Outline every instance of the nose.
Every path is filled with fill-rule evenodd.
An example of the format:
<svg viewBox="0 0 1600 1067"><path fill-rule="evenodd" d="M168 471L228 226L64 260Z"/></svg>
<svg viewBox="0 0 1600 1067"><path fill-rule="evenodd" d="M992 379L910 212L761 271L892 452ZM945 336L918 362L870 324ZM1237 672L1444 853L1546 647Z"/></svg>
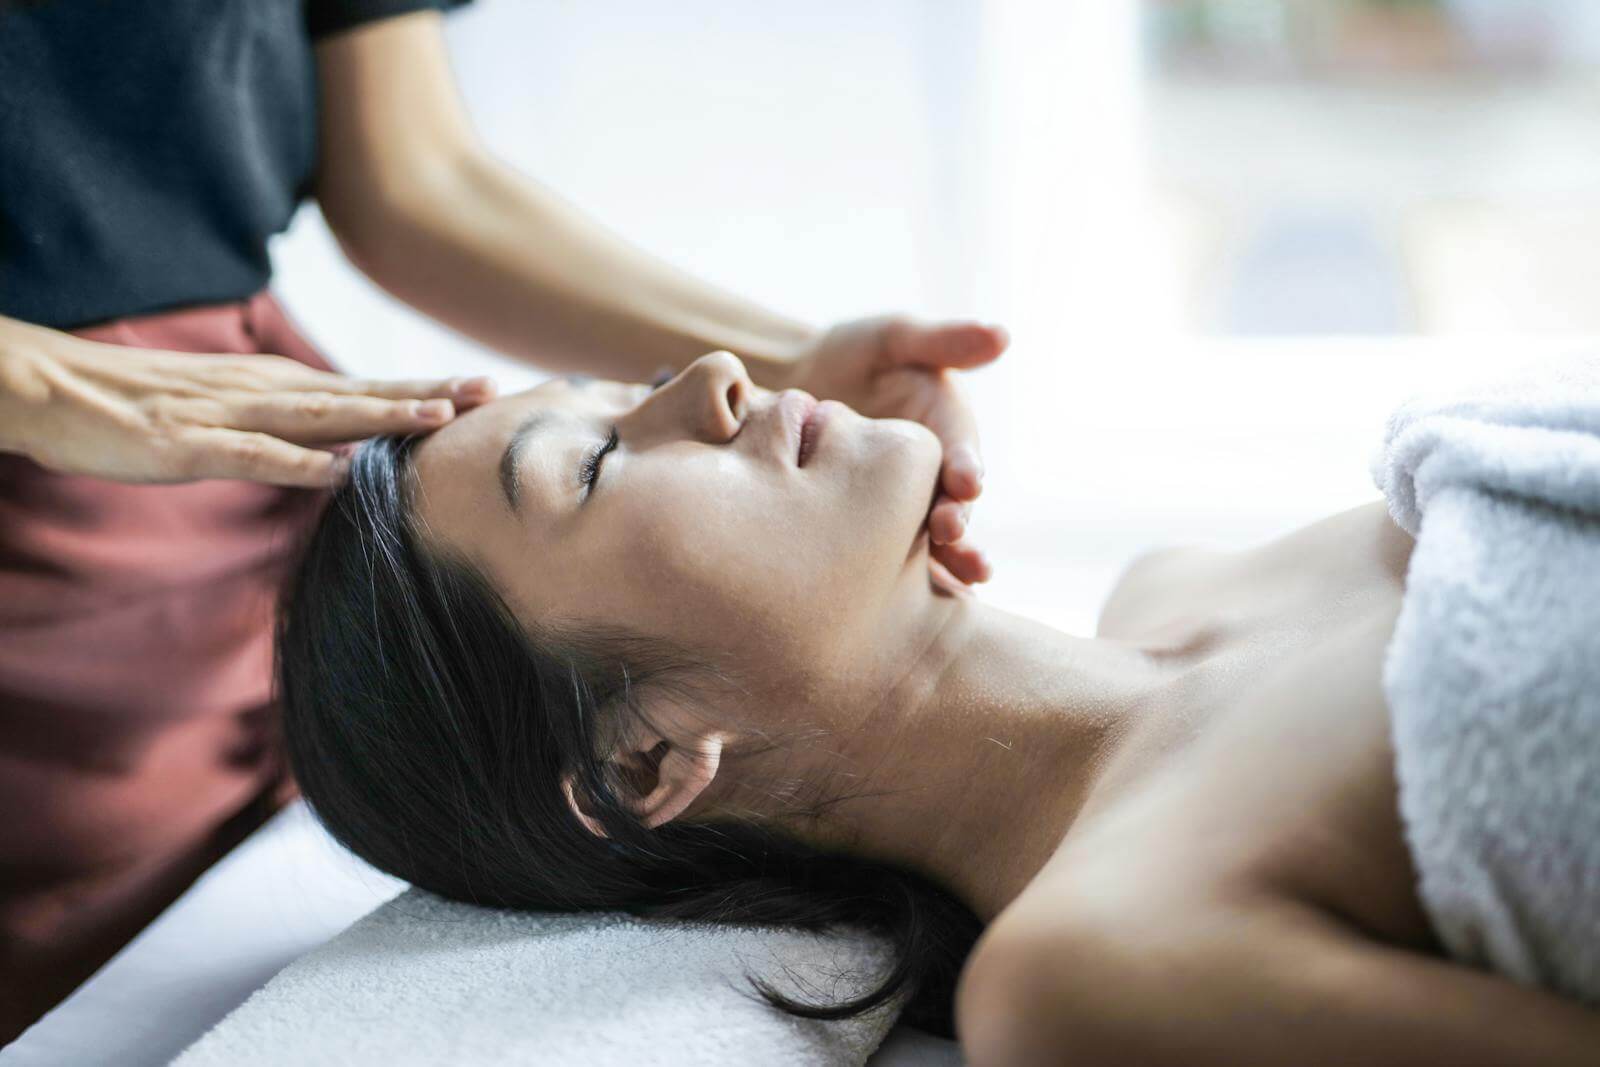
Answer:
<svg viewBox="0 0 1600 1067"><path fill-rule="evenodd" d="M755 388L741 360L730 351L716 351L697 358L673 379L654 392L640 409L650 408L663 414L667 420L676 424L679 434L687 426L697 439L714 444L725 443L737 434L744 422Z"/></svg>

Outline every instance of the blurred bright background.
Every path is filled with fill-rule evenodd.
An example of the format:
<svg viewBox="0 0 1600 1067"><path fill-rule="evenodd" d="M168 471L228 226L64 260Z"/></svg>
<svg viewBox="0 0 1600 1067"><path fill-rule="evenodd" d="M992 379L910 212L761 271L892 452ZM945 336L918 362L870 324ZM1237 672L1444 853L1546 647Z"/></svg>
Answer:
<svg viewBox="0 0 1600 1067"><path fill-rule="evenodd" d="M996 364L962 379L979 415L988 472L971 531L996 565L984 599L1086 635L1121 568L1140 551L1175 542L1243 547L1377 496L1366 469L1389 407L1410 393L1588 342L1600 324L1600 68L1600 4L1592 0L846 0L678 0L484 0L446 21L457 73L481 133L499 155L649 251L761 302L818 324L886 311L998 321L1013 331L1013 349ZM493 373L506 393L543 381L543 372L496 357L395 304L343 262L313 207L275 247L278 293L337 366L360 375Z"/></svg>

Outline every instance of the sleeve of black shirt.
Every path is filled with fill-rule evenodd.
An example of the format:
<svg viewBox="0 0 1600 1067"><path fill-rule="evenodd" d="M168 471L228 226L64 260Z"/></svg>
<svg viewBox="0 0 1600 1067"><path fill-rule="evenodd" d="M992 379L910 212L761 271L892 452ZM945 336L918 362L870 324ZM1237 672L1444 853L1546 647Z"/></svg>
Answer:
<svg viewBox="0 0 1600 1067"><path fill-rule="evenodd" d="M308 34L313 40L372 21L421 10L434 10L447 11L461 6L471 0L308 0L306 7L306 25Z"/></svg>

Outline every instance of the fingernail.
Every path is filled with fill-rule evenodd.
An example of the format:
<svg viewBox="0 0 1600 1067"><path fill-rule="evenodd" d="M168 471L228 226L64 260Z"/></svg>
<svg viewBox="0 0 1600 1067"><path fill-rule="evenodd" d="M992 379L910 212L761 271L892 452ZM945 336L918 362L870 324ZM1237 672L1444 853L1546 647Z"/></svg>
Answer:
<svg viewBox="0 0 1600 1067"><path fill-rule="evenodd" d="M453 407L449 400L441 399L436 399L423 402L417 410L418 416L427 419L434 420L447 418L452 413Z"/></svg>
<svg viewBox="0 0 1600 1067"><path fill-rule="evenodd" d="M971 475L976 486L981 487L983 476L983 467L981 462L972 450L965 450L962 465Z"/></svg>

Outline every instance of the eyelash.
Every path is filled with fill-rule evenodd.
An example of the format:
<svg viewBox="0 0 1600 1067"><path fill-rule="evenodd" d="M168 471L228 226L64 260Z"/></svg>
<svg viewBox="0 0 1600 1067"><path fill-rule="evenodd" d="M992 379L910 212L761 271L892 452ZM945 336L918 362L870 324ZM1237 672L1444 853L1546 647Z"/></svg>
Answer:
<svg viewBox="0 0 1600 1067"><path fill-rule="evenodd" d="M592 491L593 484L597 480L602 460L607 453L616 448L619 442L618 428L614 425L610 429L609 435L605 443L591 453L581 466L580 481L587 493ZM668 382L675 374L668 368L659 373L651 383L652 392Z"/></svg>
<svg viewBox="0 0 1600 1067"><path fill-rule="evenodd" d="M591 453L582 465L580 480L588 492L592 492L592 487L598 476L600 465L604 455L616 447L619 441L617 428L613 426L606 442L600 447Z"/></svg>

